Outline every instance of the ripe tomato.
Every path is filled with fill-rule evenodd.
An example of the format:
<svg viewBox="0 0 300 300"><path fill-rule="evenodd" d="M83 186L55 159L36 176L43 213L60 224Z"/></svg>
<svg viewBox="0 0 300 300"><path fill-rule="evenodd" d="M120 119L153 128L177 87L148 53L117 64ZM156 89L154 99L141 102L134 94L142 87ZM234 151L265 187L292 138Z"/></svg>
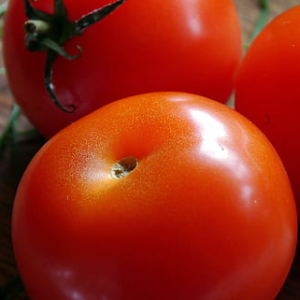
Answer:
<svg viewBox="0 0 300 300"><path fill-rule="evenodd" d="M163 300L186 299L259 300L274 299L284 282L292 262L295 249L297 225L295 205L287 175L277 154L263 134L246 119L223 104L196 95L176 93L154 93L131 97L107 105L67 127L45 144L32 161L24 175L17 192L13 213L13 243L19 269L31 300L109 299L114 300Z"/></svg>
<svg viewBox="0 0 300 300"><path fill-rule="evenodd" d="M70 60L58 55L53 63L52 84L58 99L63 107L71 106L76 112L70 114L63 112L53 104L44 85L44 73L46 58L46 51L32 52L25 48L24 22L29 19L25 14L23 0L11 0L5 17L4 32L4 56L10 88L17 102L34 125L44 136L49 137L73 121L103 105L126 96L155 91L181 91L200 94L225 103L232 91L236 69L241 57L241 31L236 9L232 0L128 0L99 22L86 29L80 36L76 36L63 44L65 51L75 56L78 52L77 46L82 47L82 54L78 59ZM64 0L69 20L76 21L88 13L108 4L112 0ZM27 0L32 6L53 15L53 0Z"/></svg>
<svg viewBox="0 0 300 300"><path fill-rule="evenodd" d="M269 23L251 45L243 61L237 78L236 95L236 109L252 121L264 132L275 147L279 154L284 164L291 181L298 206L298 213L300 216L300 185L299 181L300 175L300 141L299 137L300 121L300 25L300 6L296 6L282 14Z"/></svg>

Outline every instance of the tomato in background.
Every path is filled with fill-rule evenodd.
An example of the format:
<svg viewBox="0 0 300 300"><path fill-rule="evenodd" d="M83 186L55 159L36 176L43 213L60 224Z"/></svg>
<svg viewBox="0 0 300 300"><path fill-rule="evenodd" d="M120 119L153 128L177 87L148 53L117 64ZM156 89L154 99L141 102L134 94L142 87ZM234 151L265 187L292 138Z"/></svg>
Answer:
<svg viewBox="0 0 300 300"><path fill-rule="evenodd" d="M275 147L279 154L284 164L290 178L298 207L298 215L300 215L300 136L299 132L300 128L300 17L300 6L296 6L280 15L267 25L254 41L248 50L244 59L241 65L237 80L236 93L236 109L257 125L266 135Z"/></svg>
<svg viewBox="0 0 300 300"><path fill-rule="evenodd" d="M18 267L27 291L31 300L109 299L114 300L200 300L259 300L274 299L284 283L294 256L297 234L296 208L287 175L276 152L264 135L248 120L223 104L196 95L176 93L154 93L127 98L107 105L67 127L47 142L33 159L23 177L17 192L13 213L13 244Z"/></svg>
<svg viewBox="0 0 300 300"><path fill-rule="evenodd" d="M231 94L237 67L241 57L241 31L237 12L233 0L127 0L109 15L96 24L89 27L82 34L71 39L64 44L65 50L72 55L78 54L77 46L82 47L82 56L71 61L58 55L53 65L53 86L58 99L62 102L62 106L74 105L75 112L70 114L63 112L53 104L44 86L45 52L31 52L25 48L24 23L27 19L22 0L11 0L5 17L4 32L4 56L9 85L16 101L34 125L44 136L49 137L78 118L109 102L128 96L153 91L181 91L200 94L225 103ZM84 15L111 2L107 0L64 0L70 22L77 20ZM53 0L39 0L35 2L28 0L33 7L48 13L53 13Z"/></svg>

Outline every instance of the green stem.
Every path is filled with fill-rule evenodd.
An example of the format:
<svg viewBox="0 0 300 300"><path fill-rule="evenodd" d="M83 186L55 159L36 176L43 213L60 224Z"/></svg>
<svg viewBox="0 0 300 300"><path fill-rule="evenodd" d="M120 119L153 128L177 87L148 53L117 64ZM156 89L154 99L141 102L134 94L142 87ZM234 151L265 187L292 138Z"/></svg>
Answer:
<svg viewBox="0 0 300 300"><path fill-rule="evenodd" d="M18 132L18 137L23 138L21 137L26 137L30 135L37 135L40 133L34 128L30 129L24 131Z"/></svg>
<svg viewBox="0 0 300 300"><path fill-rule="evenodd" d="M8 4L8 2L3 2L5 3L0 4L0 20L1 18L0 22L1 20L0 25L0 38L2 38L3 28L3 17L5 14L7 10Z"/></svg>
<svg viewBox="0 0 300 300"><path fill-rule="evenodd" d="M18 118L20 114L20 109L18 105L14 104L8 121L5 128L4 129L2 136L0 136L0 155L6 146L10 146L13 160L12 159L14 169L15 171L15 178L17 182L20 180L23 172L22 168L20 152L19 150L18 143L19 134L17 128L18 122Z"/></svg>
<svg viewBox="0 0 300 300"><path fill-rule="evenodd" d="M1 4L0 5L0 17L3 17L7 10L8 5L8 1L6 2L5 2Z"/></svg>
<svg viewBox="0 0 300 300"><path fill-rule="evenodd" d="M6 74L6 72L5 67L0 67L0 76L2 76Z"/></svg>
<svg viewBox="0 0 300 300"><path fill-rule="evenodd" d="M259 0L260 10L260 14L252 35L250 42L252 42L261 31L264 27L267 21L267 19L269 12L269 0Z"/></svg>
<svg viewBox="0 0 300 300"><path fill-rule="evenodd" d="M19 138L17 127L18 124L17 119L19 115L20 111L20 110L18 107L17 110L16 121L12 122L11 129L11 139L12 155L13 161L12 161L15 172L15 179L16 179L18 183L21 178L23 173L22 167L20 151L18 143L18 136Z"/></svg>
<svg viewBox="0 0 300 300"><path fill-rule="evenodd" d="M51 28L50 24L47 22L40 20L29 20L24 23L24 29L27 34L34 34L32 33L41 34L45 34L49 32Z"/></svg>
<svg viewBox="0 0 300 300"><path fill-rule="evenodd" d="M7 144L8 141L12 134L13 133L14 133L17 120L20 114L20 109L18 105L16 104L14 104L8 121L1 136L0 137L0 153L1 153Z"/></svg>

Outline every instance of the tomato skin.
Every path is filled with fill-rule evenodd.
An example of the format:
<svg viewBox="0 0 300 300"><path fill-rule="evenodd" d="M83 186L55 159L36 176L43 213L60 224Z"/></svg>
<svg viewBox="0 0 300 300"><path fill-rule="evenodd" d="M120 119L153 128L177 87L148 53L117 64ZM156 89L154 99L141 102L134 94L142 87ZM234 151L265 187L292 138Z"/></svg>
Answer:
<svg viewBox="0 0 300 300"><path fill-rule="evenodd" d="M170 0L166 1L148 0L127 0L109 16L85 30L81 36L73 38L64 45L70 54L78 55L77 44L84 50L81 57L72 61L61 57L56 58L53 68L53 84L58 98L63 105L74 104L77 111L73 114L64 113L53 104L45 89L43 78L46 57L45 53L30 52L25 48L23 24L26 20L22 0L11 0L5 19L4 38L4 57L10 87L16 101L34 125L44 136L49 137L78 118L109 102L128 96L155 91L181 91L200 94L225 103L232 91L236 70L241 57L241 31L237 12L232 0ZM82 1L78 0L64 0L71 21L77 20L85 14L111 2L107 0ZM40 0L31 4L38 8L52 14L53 0Z"/></svg>
<svg viewBox="0 0 300 300"><path fill-rule="evenodd" d="M31 300L107 299L114 300L163 300L186 299L259 300L274 299L284 282L292 262L296 245L297 225L295 204L287 175L277 154L263 134L246 119L226 106L203 97L180 93L153 93L127 98L110 104L94 112L61 131L46 143L31 162L23 177L17 192L14 205L12 230L14 250L19 270ZM121 179L114 179L110 174L112 166L120 159L133 156L138 160L138 165L129 175Z"/></svg>
<svg viewBox="0 0 300 300"><path fill-rule="evenodd" d="M299 54L300 44L300 7L299 5L280 15L270 23L266 27L254 41L248 50L242 64L238 74L236 90L236 109L257 125L263 131L274 146L279 154L284 164L291 181L298 207L298 215L300 215L300 186L299 182L300 174L300 141L299 137L300 119L300 58Z"/></svg>

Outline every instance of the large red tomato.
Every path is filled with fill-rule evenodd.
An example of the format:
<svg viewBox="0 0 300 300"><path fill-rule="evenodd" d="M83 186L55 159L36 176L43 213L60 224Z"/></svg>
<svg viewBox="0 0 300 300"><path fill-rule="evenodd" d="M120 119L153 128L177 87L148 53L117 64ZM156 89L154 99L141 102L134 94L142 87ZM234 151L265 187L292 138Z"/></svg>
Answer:
<svg viewBox="0 0 300 300"><path fill-rule="evenodd" d="M274 299L284 282L292 262L295 249L297 225L295 205L287 175L277 154L263 134L246 119L223 104L194 95L177 93L153 93L127 98L108 105L67 127L46 143L30 164L21 182L16 196L13 214L13 243L18 266L31 300L107 299L112 300L200 300L269 300Z"/></svg>
<svg viewBox="0 0 300 300"><path fill-rule="evenodd" d="M82 34L62 43L62 47L72 56L80 53L76 46L82 47L82 54L78 59L69 60L57 54L48 77L53 77L48 89L52 88L63 108L75 111L69 114L64 112L53 104L44 84L44 74L47 55L45 51L31 52L25 46L24 22L29 18L25 15L24 2L28 3L33 7L53 15L53 2L62 3L58 0L25 0L11 0L5 18L4 39L4 56L10 88L17 102L31 121L44 136L49 137L68 124L99 107L114 100L144 92L161 91L181 91L200 94L225 103L232 91L236 68L241 58L241 32L237 12L232 0L128 0L122 3L110 14L95 24L85 29ZM67 10L68 21L77 21L90 12L109 4L112 0L64 0L63 4ZM50 17L49 37L55 39L67 25L59 19ZM39 48L33 42L30 48ZM66 41L63 35L59 40Z"/></svg>
<svg viewBox="0 0 300 300"><path fill-rule="evenodd" d="M300 215L300 137L299 133L300 127L300 17L300 5L285 12L269 23L251 45L243 61L237 78L236 95L236 109L247 117L252 121L264 132L275 147L279 154L284 164L291 181L298 206L298 214Z"/></svg>

